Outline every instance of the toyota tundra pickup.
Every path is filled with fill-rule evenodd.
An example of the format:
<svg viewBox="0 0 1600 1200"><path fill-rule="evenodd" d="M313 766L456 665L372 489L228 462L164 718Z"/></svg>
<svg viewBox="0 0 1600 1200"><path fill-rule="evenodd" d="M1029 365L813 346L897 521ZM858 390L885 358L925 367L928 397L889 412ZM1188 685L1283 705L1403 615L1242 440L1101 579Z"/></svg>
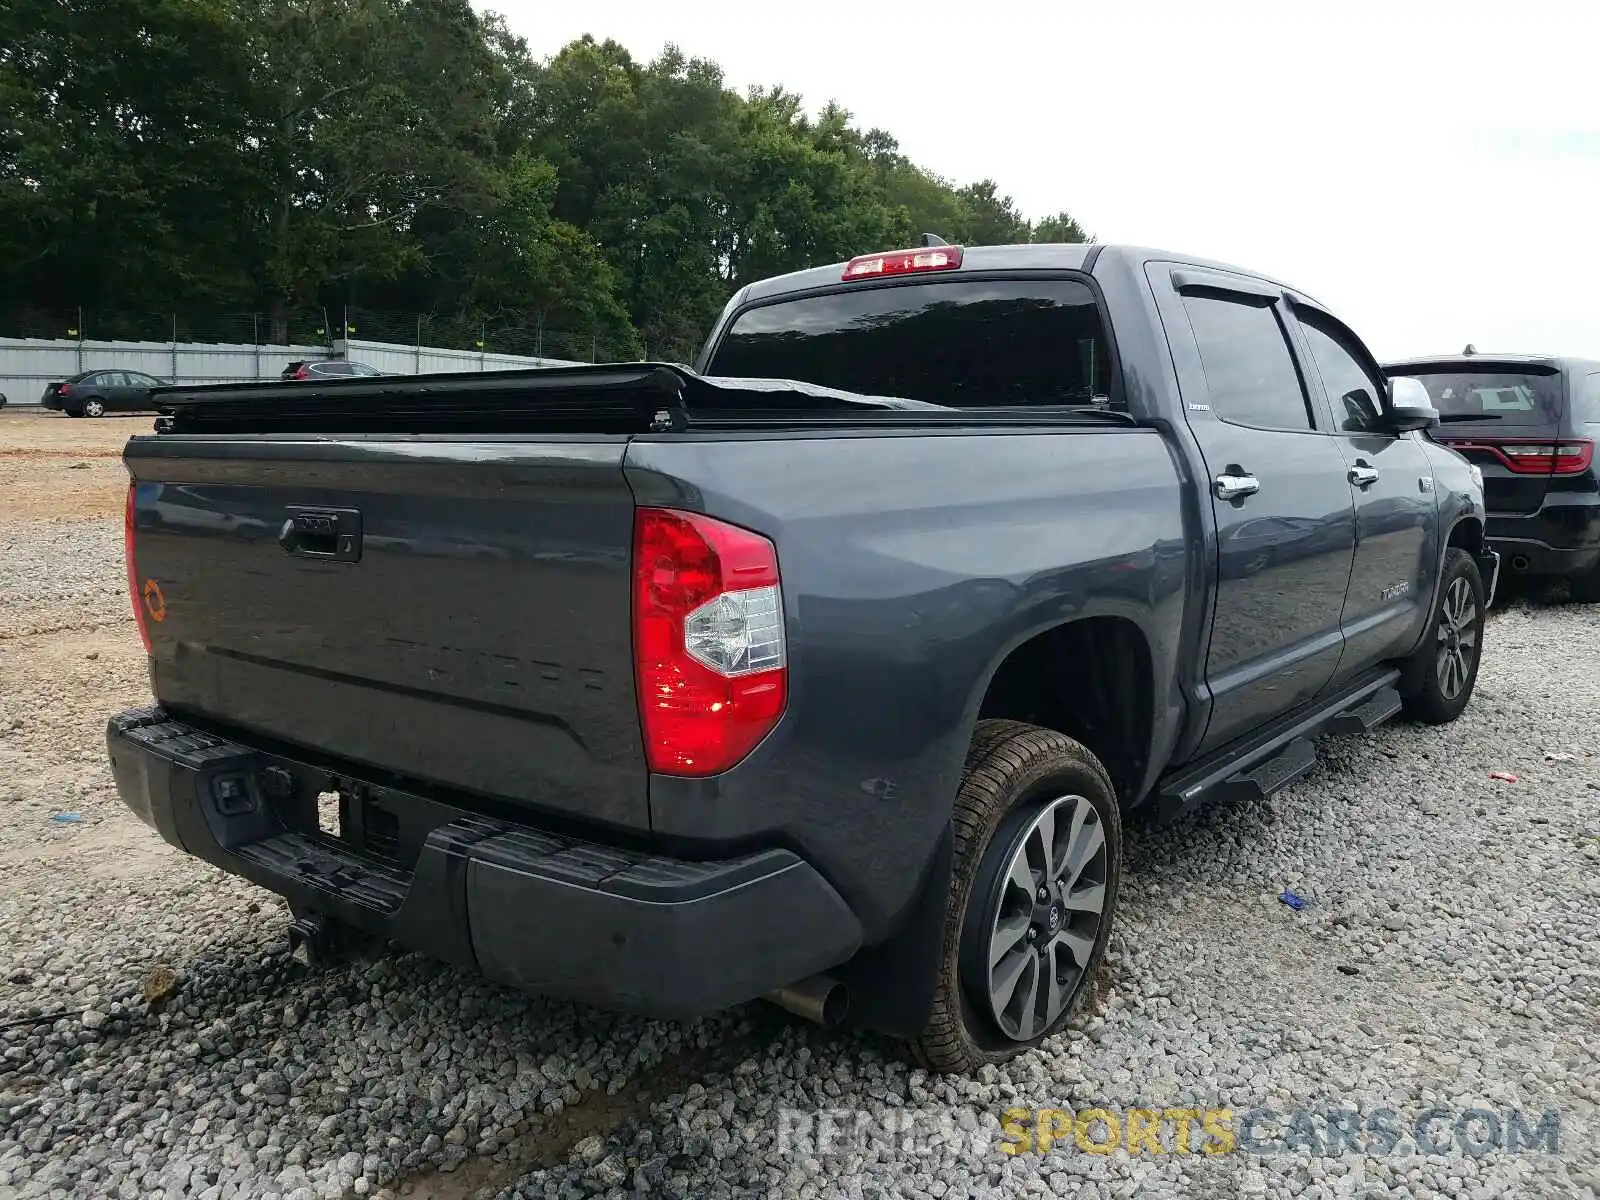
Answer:
<svg viewBox="0 0 1600 1200"><path fill-rule="evenodd" d="M1313 766L1317 735L1366 731L1394 715L1450 722L1470 700L1499 559L1485 547L1481 478L1463 458L1419 435L1437 418L1416 380L1390 384L1353 332L1306 294L1256 274L1179 255L1115 246L950 247L938 244L756 282L733 296L694 368L643 363L540 371L164 389L157 432L128 442L127 573L155 703L110 719L109 758L124 802L172 845L288 897L299 938L362 930L529 990L676 1018L768 997L828 1025L844 1021L899 1037L932 1069L965 1072L1035 1044L1067 1021L1104 953L1122 874L1122 821L1268 795Z"/></svg>

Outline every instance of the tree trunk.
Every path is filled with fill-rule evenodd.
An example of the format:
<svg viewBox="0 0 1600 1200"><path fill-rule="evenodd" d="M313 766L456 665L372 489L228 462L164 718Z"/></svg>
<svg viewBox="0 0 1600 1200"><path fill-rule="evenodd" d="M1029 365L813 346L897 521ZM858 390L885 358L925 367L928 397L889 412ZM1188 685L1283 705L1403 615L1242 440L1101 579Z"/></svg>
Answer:
<svg viewBox="0 0 1600 1200"><path fill-rule="evenodd" d="M288 315L286 298L280 295L274 295L270 301L268 343L282 345L289 345Z"/></svg>

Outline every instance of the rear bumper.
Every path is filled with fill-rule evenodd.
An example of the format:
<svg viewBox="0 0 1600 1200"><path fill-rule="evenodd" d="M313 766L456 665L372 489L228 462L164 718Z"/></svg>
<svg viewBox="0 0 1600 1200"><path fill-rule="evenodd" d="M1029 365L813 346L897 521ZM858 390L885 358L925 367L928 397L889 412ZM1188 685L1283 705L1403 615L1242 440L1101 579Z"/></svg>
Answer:
<svg viewBox="0 0 1600 1200"><path fill-rule="evenodd" d="M1485 539L1502 557L1506 569L1516 574L1561 575L1581 574L1600 563L1600 504L1547 505L1538 512L1525 514L1489 514Z"/></svg>
<svg viewBox="0 0 1600 1200"><path fill-rule="evenodd" d="M316 831L316 797L330 773L195 729L156 708L125 712L108 723L108 751L123 802L174 846L286 897L297 908L319 912L521 989L667 1017L690 1017L729 1007L842 963L861 946L861 926L844 902L815 869L788 850L769 849L711 862L685 861L593 842L474 814L428 797L387 789L371 791L422 829L415 855L378 856Z"/></svg>

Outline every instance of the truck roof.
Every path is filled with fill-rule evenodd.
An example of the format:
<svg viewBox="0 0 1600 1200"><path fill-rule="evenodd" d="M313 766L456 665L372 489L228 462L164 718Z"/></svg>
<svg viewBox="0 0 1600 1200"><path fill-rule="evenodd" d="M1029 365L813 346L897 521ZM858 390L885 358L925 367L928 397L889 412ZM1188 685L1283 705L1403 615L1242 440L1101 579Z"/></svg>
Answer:
<svg viewBox="0 0 1600 1200"><path fill-rule="evenodd" d="M1125 244L1085 243L1043 243L989 246L963 246L961 271L1092 270L1096 262L1107 256L1137 265L1152 261L1170 262L1216 270L1266 281L1316 303L1308 294L1263 273L1196 256ZM845 262L840 262L775 276L748 284L734 299L738 303L767 299L841 284Z"/></svg>

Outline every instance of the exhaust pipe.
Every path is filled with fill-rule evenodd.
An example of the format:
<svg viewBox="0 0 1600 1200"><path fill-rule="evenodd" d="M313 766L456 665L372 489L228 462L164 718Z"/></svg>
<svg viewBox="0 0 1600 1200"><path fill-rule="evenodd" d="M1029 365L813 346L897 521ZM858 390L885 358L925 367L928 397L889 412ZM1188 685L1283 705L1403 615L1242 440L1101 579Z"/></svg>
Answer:
<svg viewBox="0 0 1600 1200"><path fill-rule="evenodd" d="M765 994L764 999L794 1014L825 1028L834 1028L841 1024L848 1012L848 990L842 983L827 976L816 975Z"/></svg>
<svg viewBox="0 0 1600 1200"><path fill-rule="evenodd" d="M335 924L329 919L317 914L305 914L294 918L287 931L289 951L291 957L313 968L326 964L333 954L335 938Z"/></svg>
<svg viewBox="0 0 1600 1200"><path fill-rule="evenodd" d="M1510 565L1513 571L1520 572L1525 572L1528 568L1530 564L1529 558L1525 555L1516 555L1511 558Z"/></svg>

